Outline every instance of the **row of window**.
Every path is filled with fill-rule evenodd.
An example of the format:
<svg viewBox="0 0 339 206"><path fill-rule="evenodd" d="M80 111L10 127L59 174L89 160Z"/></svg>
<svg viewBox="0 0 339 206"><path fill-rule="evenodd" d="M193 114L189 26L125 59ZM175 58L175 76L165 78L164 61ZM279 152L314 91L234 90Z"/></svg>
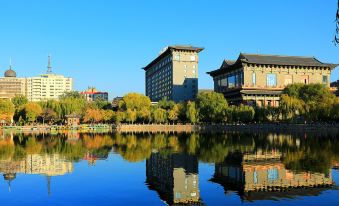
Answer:
<svg viewBox="0 0 339 206"><path fill-rule="evenodd" d="M180 61L183 60L181 57L180 53L178 53L174 55L174 60ZM189 61L196 61L196 55L190 55L189 57ZM186 61L188 61L187 59Z"/></svg>

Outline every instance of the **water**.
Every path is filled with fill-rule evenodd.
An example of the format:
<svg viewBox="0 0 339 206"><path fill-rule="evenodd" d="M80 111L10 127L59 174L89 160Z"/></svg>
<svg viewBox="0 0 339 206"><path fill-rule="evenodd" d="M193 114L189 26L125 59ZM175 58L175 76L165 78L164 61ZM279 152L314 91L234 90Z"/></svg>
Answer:
<svg viewBox="0 0 339 206"><path fill-rule="evenodd" d="M339 205L338 193L339 171L339 144L338 135L287 134L263 133L231 133L215 135L192 134L176 135L166 135L80 134L73 132L59 135L15 134L7 133L0 136L0 199L1 205L167 205L190 203L194 205Z"/></svg>

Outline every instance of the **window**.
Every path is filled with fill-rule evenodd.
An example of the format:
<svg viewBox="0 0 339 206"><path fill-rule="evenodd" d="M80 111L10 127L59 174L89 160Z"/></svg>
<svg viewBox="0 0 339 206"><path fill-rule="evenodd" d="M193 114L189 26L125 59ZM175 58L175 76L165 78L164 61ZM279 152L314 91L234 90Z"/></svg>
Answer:
<svg viewBox="0 0 339 206"><path fill-rule="evenodd" d="M256 85L256 75L253 71L252 76L252 84L253 86Z"/></svg>
<svg viewBox="0 0 339 206"><path fill-rule="evenodd" d="M269 170L268 168L267 174L268 180L272 180L271 181L279 179L278 178L278 170L275 168L270 168Z"/></svg>
<svg viewBox="0 0 339 206"><path fill-rule="evenodd" d="M269 87L276 86L277 85L276 76L276 74L267 74L267 86L271 86Z"/></svg>
<svg viewBox="0 0 339 206"><path fill-rule="evenodd" d="M195 55L191 55L190 58L191 61L195 61L196 59Z"/></svg>
<svg viewBox="0 0 339 206"><path fill-rule="evenodd" d="M254 171L253 175L254 183L255 184L259 183L258 182L258 176L257 171Z"/></svg>
<svg viewBox="0 0 339 206"><path fill-rule="evenodd" d="M180 61L180 55L178 54L176 54L174 58L176 60Z"/></svg>
<svg viewBox="0 0 339 206"><path fill-rule="evenodd" d="M175 194L175 198L178 199L182 198L181 197L181 193L180 192L176 192Z"/></svg>
<svg viewBox="0 0 339 206"><path fill-rule="evenodd" d="M324 75L323 76L322 80L323 84L327 84L328 82L328 76Z"/></svg>
<svg viewBox="0 0 339 206"><path fill-rule="evenodd" d="M226 87L227 87L227 78L223 78L222 80L221 78L221 85L219 86Z"/></svg>
<svg viewBox="0 0 339 206"><path fill-rule="evenodd" d="M228 87L231 88L235 87L236 79L234 75L230 76L228 78Z"/></svg>

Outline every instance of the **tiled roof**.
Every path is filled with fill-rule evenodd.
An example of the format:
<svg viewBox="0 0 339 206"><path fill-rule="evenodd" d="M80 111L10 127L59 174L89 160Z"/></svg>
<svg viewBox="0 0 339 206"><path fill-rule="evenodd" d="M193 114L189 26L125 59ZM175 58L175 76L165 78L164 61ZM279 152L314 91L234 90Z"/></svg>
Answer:
<svg viewBox="0 0 339 206"><path fill-rule="evenodd" d="M248 63L260 64L281 65L286 65L307 66L328 66L328 64L324 63L321 62L314 57L293 56L272 55L252 54L241 53L240 56L241 60Z"/></svg>
<svg viewBox="0 0 339 206"><path fill-rule="evenodd" d="M213 75L217 75L221 72L227 69L238 68L240 68L243 63L260 64L268 65L295 66L310 66L323 67L327 67L331 69L335 68L339 64L324 63L320 61L314 57L298 56L289 56L277 55L273 55L253 54L241 53L236 61L230 60L224 60L220 68L216 70L207 73L213 76Z"/></svg>

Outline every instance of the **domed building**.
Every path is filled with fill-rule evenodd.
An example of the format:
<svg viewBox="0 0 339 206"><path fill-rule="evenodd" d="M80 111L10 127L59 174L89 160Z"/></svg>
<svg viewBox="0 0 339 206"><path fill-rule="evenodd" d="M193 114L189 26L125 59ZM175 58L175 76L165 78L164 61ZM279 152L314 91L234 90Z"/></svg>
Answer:
<svg viewBox="0 0 339 206"><path fill-rule="evenodd" d="M5 71L4 76L4 77L8 77L15 78L16 77L16 73L13 69L12 71L11 65L9 69Z"/></svg>
<svg viewBox="0 0 339 206"><path fill-rule="evenodd" d="M10 64L9 68L4 72L4 77L0 77L0 99L10 99L17 95L25 95L25 78L17 78L16 72L12 69L12 65Z"/></svg>

